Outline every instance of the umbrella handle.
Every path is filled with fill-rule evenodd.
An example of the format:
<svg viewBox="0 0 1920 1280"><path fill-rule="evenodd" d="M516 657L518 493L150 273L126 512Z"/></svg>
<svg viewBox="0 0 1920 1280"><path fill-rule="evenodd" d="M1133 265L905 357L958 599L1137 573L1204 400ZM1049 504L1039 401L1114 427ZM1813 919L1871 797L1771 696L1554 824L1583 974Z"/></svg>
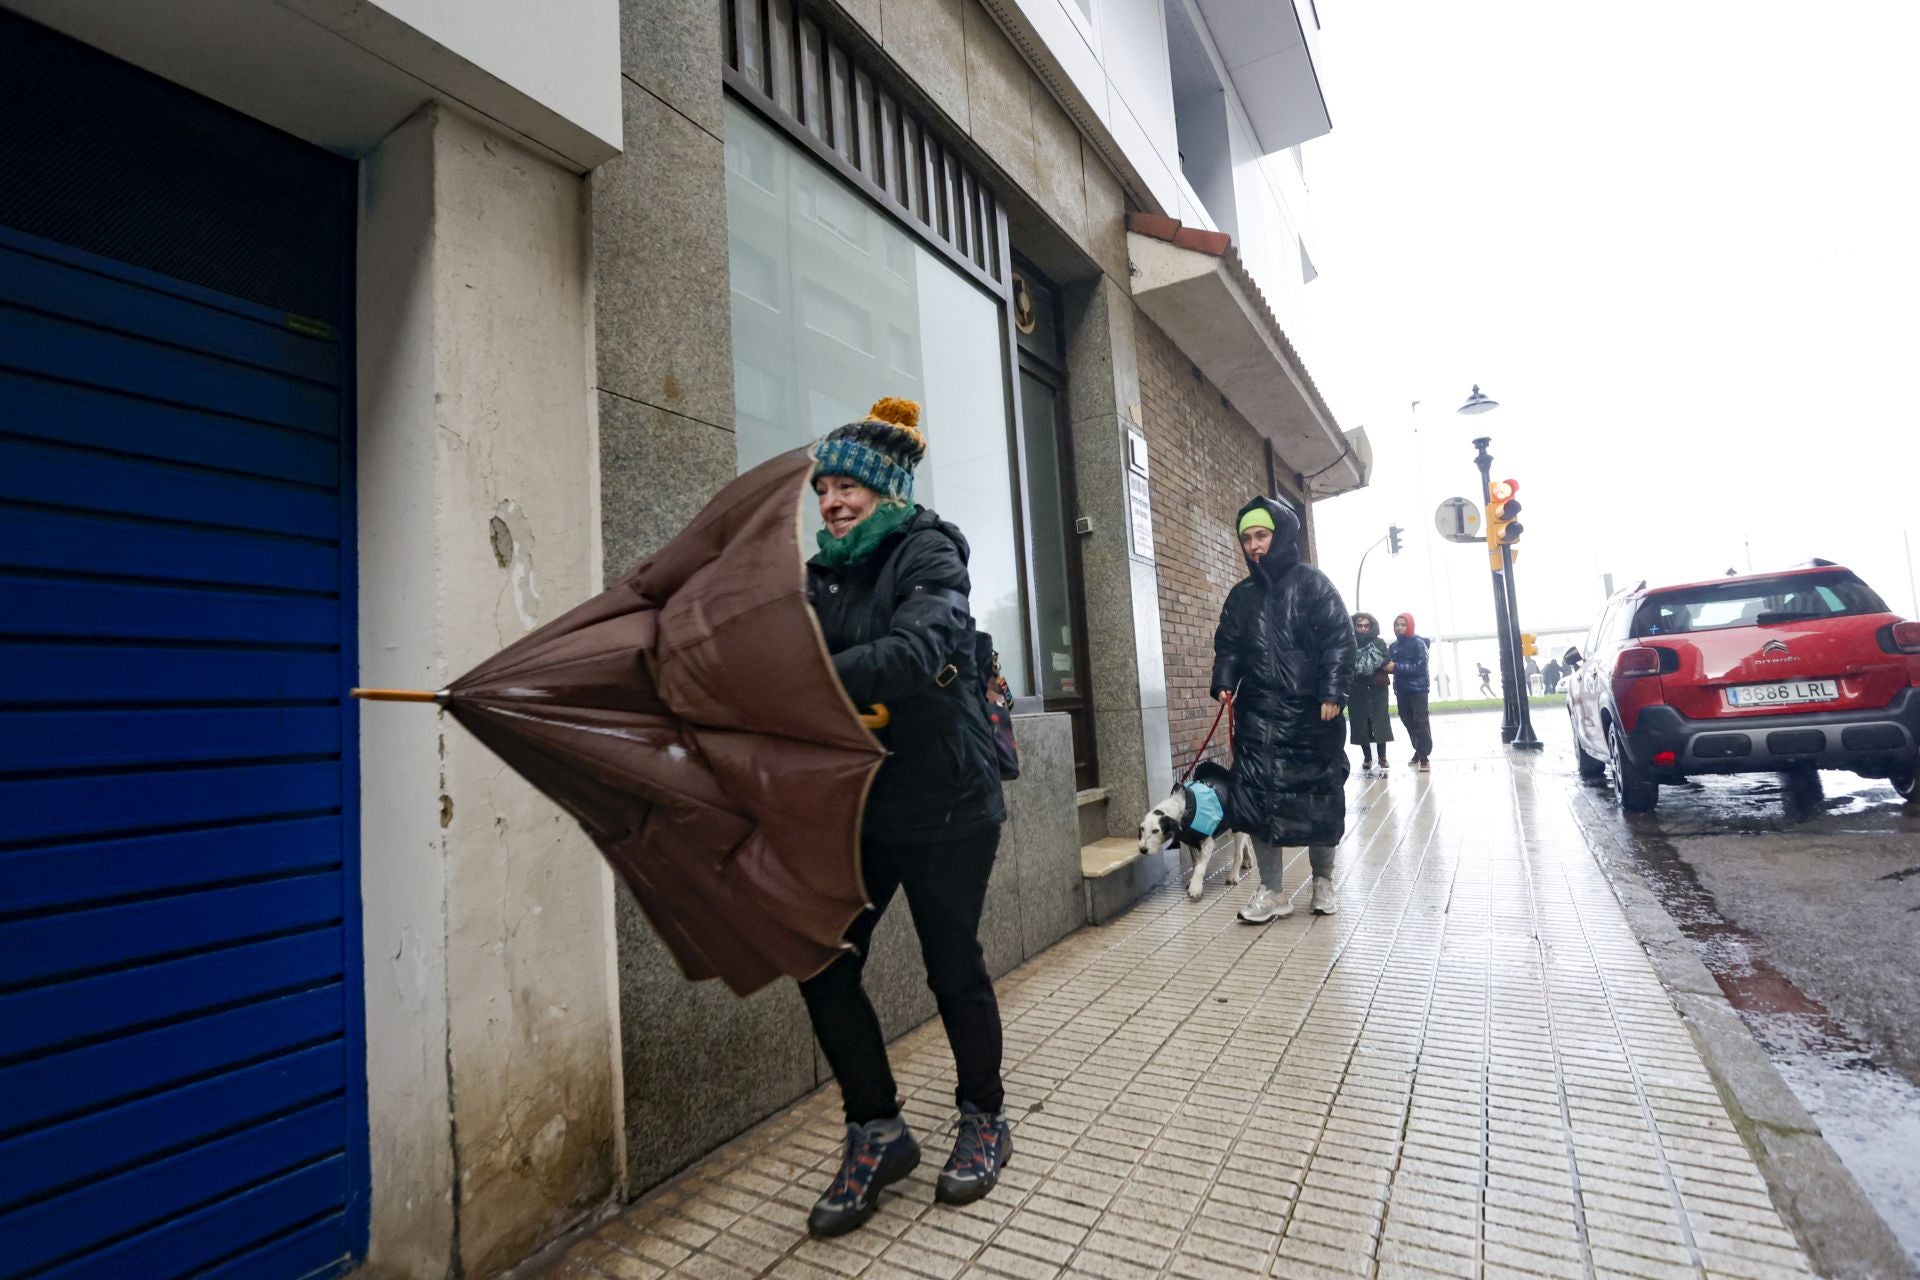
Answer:
<svg viewBox="0 0 1920 1280"><path fill-rule="evenodd" d="M863 726L870 730L876 730L886 728L890 722L890 711L884 703L876 703L873 707L871 713L859 715L859 719Z"/></svg>
<svg viewBox="0 0 1920 1280"><path fill-rule="evenodd" d="M439 702L443 700L446 691L408 690L404 689L362 688L355 687L350 690L351 696L357 699L377 701L418 702Z"/></svg>

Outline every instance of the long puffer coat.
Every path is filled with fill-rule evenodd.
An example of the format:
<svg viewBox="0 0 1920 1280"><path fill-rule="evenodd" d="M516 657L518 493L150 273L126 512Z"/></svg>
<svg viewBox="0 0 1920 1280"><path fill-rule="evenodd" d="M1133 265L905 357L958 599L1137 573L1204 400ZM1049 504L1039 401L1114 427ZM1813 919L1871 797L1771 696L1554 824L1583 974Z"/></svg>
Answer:
<svg viewBox="0 0 1920 1280"><path fill-rule="evenodd" d="M870 789L863 824L864 837L886 843L941 843L974 836L1005 820L1004 797L978 673L973 670L967 543L959 529L921 508L916 516L859 562L832 568L814 559L807 567L809 595L841 682L859 709L886 703L892 722L877 735L889 752Z"/></svg>
<svg viewBox="0 0 1920 1280"><path fill-rule="evenodd" d="M1345 605L1331 581L1317 569L1300 561L1297 518L1289 508L1265 498L1255 498L1239 514L1264 506L1275 522L1272 549L1228 595L1216 635L1212 696L1234 689L1237 734L1229 824L1271 844L1332 846L1345 835L1344 786L1350 771L1344 743L1345 725L1341 719L1321 720L1322 703L1345 705L1354 661L1353 633Z"/></svg>

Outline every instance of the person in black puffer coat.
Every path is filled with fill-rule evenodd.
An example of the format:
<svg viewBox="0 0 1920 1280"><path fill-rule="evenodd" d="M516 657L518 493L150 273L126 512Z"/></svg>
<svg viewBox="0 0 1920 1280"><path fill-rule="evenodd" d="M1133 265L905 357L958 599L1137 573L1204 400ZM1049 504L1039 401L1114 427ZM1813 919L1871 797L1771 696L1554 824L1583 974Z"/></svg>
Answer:
<svg viewBox="0 0 1920 1280"><path fill-rule="evenodd" d="M1332 582L1318 569L1300 561L1298 518L1289 507L1260 496L1241 508L1235 526L1251 574L1229 592L1216 634L1211 694L1236 708L1235 766L1228 808L1230 825L1251 835L1262 882L1239 914L1248 923L1263 924L1291 913L1292 905L1280 897L1284 847L1308 846L1313 877L1312 911L1326 915L1337 909L1333 882L1334 848L1345 836L1345 784L1350 772L1341 713L1351 682L1354 658L1353 634L1345 606Z"/></svg>
<svg viewBox="0 0 1920 1280"><path fill-rule="evenodd" d="M847 931L848 952L800 986L816 1036L840 1086L849 1132L841 1170L808 1219L812 1234L831 1237L855 1229L874 1215L880 1190L917 1166L920 1150L904 1122L880 1024L860 980L872 934L896 889L903 887L957 1069L958 1141L935 1189L943 1203L970 1203L991 1191L1011 1149L1001 1077L1002 1026L978 931L1005 813L1000 772L982 697L983 674L974 670L967 541L957 528L911 502L913 471L926 450L913 402L888 398L876 403L869 419L838 428L815 447L813 481L825 527L807 571L809 594L837 673L856 707L887 706L891 722L877 734L890 753L874 779L863 816L862 872L871 904Z"/></svg>

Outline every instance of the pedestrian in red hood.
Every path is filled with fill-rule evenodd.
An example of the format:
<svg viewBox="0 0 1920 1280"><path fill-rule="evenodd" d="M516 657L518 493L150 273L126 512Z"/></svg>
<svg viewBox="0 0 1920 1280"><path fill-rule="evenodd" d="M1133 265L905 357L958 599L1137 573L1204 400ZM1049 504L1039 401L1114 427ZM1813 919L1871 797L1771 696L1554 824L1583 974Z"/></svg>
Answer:
<svg viewBox="0 0 1920 1280"><path fill-rule="evenodd" d="M1411 763L1420 771L1429 771L1432 746L1429 704L1430 695L1429 642L1417 634L1413 615L1402 612L1394 621L1395 638L1388 651L1399 715L1413 745L1414 753Z"/></svg>

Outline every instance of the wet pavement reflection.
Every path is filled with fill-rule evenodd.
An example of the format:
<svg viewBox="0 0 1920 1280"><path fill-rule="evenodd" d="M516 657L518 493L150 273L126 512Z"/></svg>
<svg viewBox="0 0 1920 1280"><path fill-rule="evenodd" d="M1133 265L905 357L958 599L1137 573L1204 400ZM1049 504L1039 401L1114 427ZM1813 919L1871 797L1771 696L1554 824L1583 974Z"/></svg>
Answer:
<svg viewBox="0 0 1920 1280"><path fill-rule="evenodd" d="M1895 1001L1888 1017L1911 1026L1920 1021L1920 993L1910 977L1920 947L1907 924L1894 925L1894 948L1884 945L1887 920L1904 921L1920 908L1920 806L1904 805L1885 782L1836 773L1708 778L1664 789L1654 814L1623 815L1606 784L1581 781L1573 766L1568 728L1558 715L1537 726L1548 747L1538 773L1564 775L1583 825L1608 828L1676 924L1824 1136L1920 1269L1920 1065L1907 1045L1889 1045L1828 1007L1843 998L1872 1009ZM1834 900L1824 922L1806 900L1840 873L1861 898ZM1879 930L1863 929L1850 947L1860 899L1878 903ZM1723 883L1738 894L1740 910L1726 910L1709 884ZM1801 936L1808 915L1826 935L1813 942ZM1796 979L1781 969L1788 955L1797 956Z"/></svg>

